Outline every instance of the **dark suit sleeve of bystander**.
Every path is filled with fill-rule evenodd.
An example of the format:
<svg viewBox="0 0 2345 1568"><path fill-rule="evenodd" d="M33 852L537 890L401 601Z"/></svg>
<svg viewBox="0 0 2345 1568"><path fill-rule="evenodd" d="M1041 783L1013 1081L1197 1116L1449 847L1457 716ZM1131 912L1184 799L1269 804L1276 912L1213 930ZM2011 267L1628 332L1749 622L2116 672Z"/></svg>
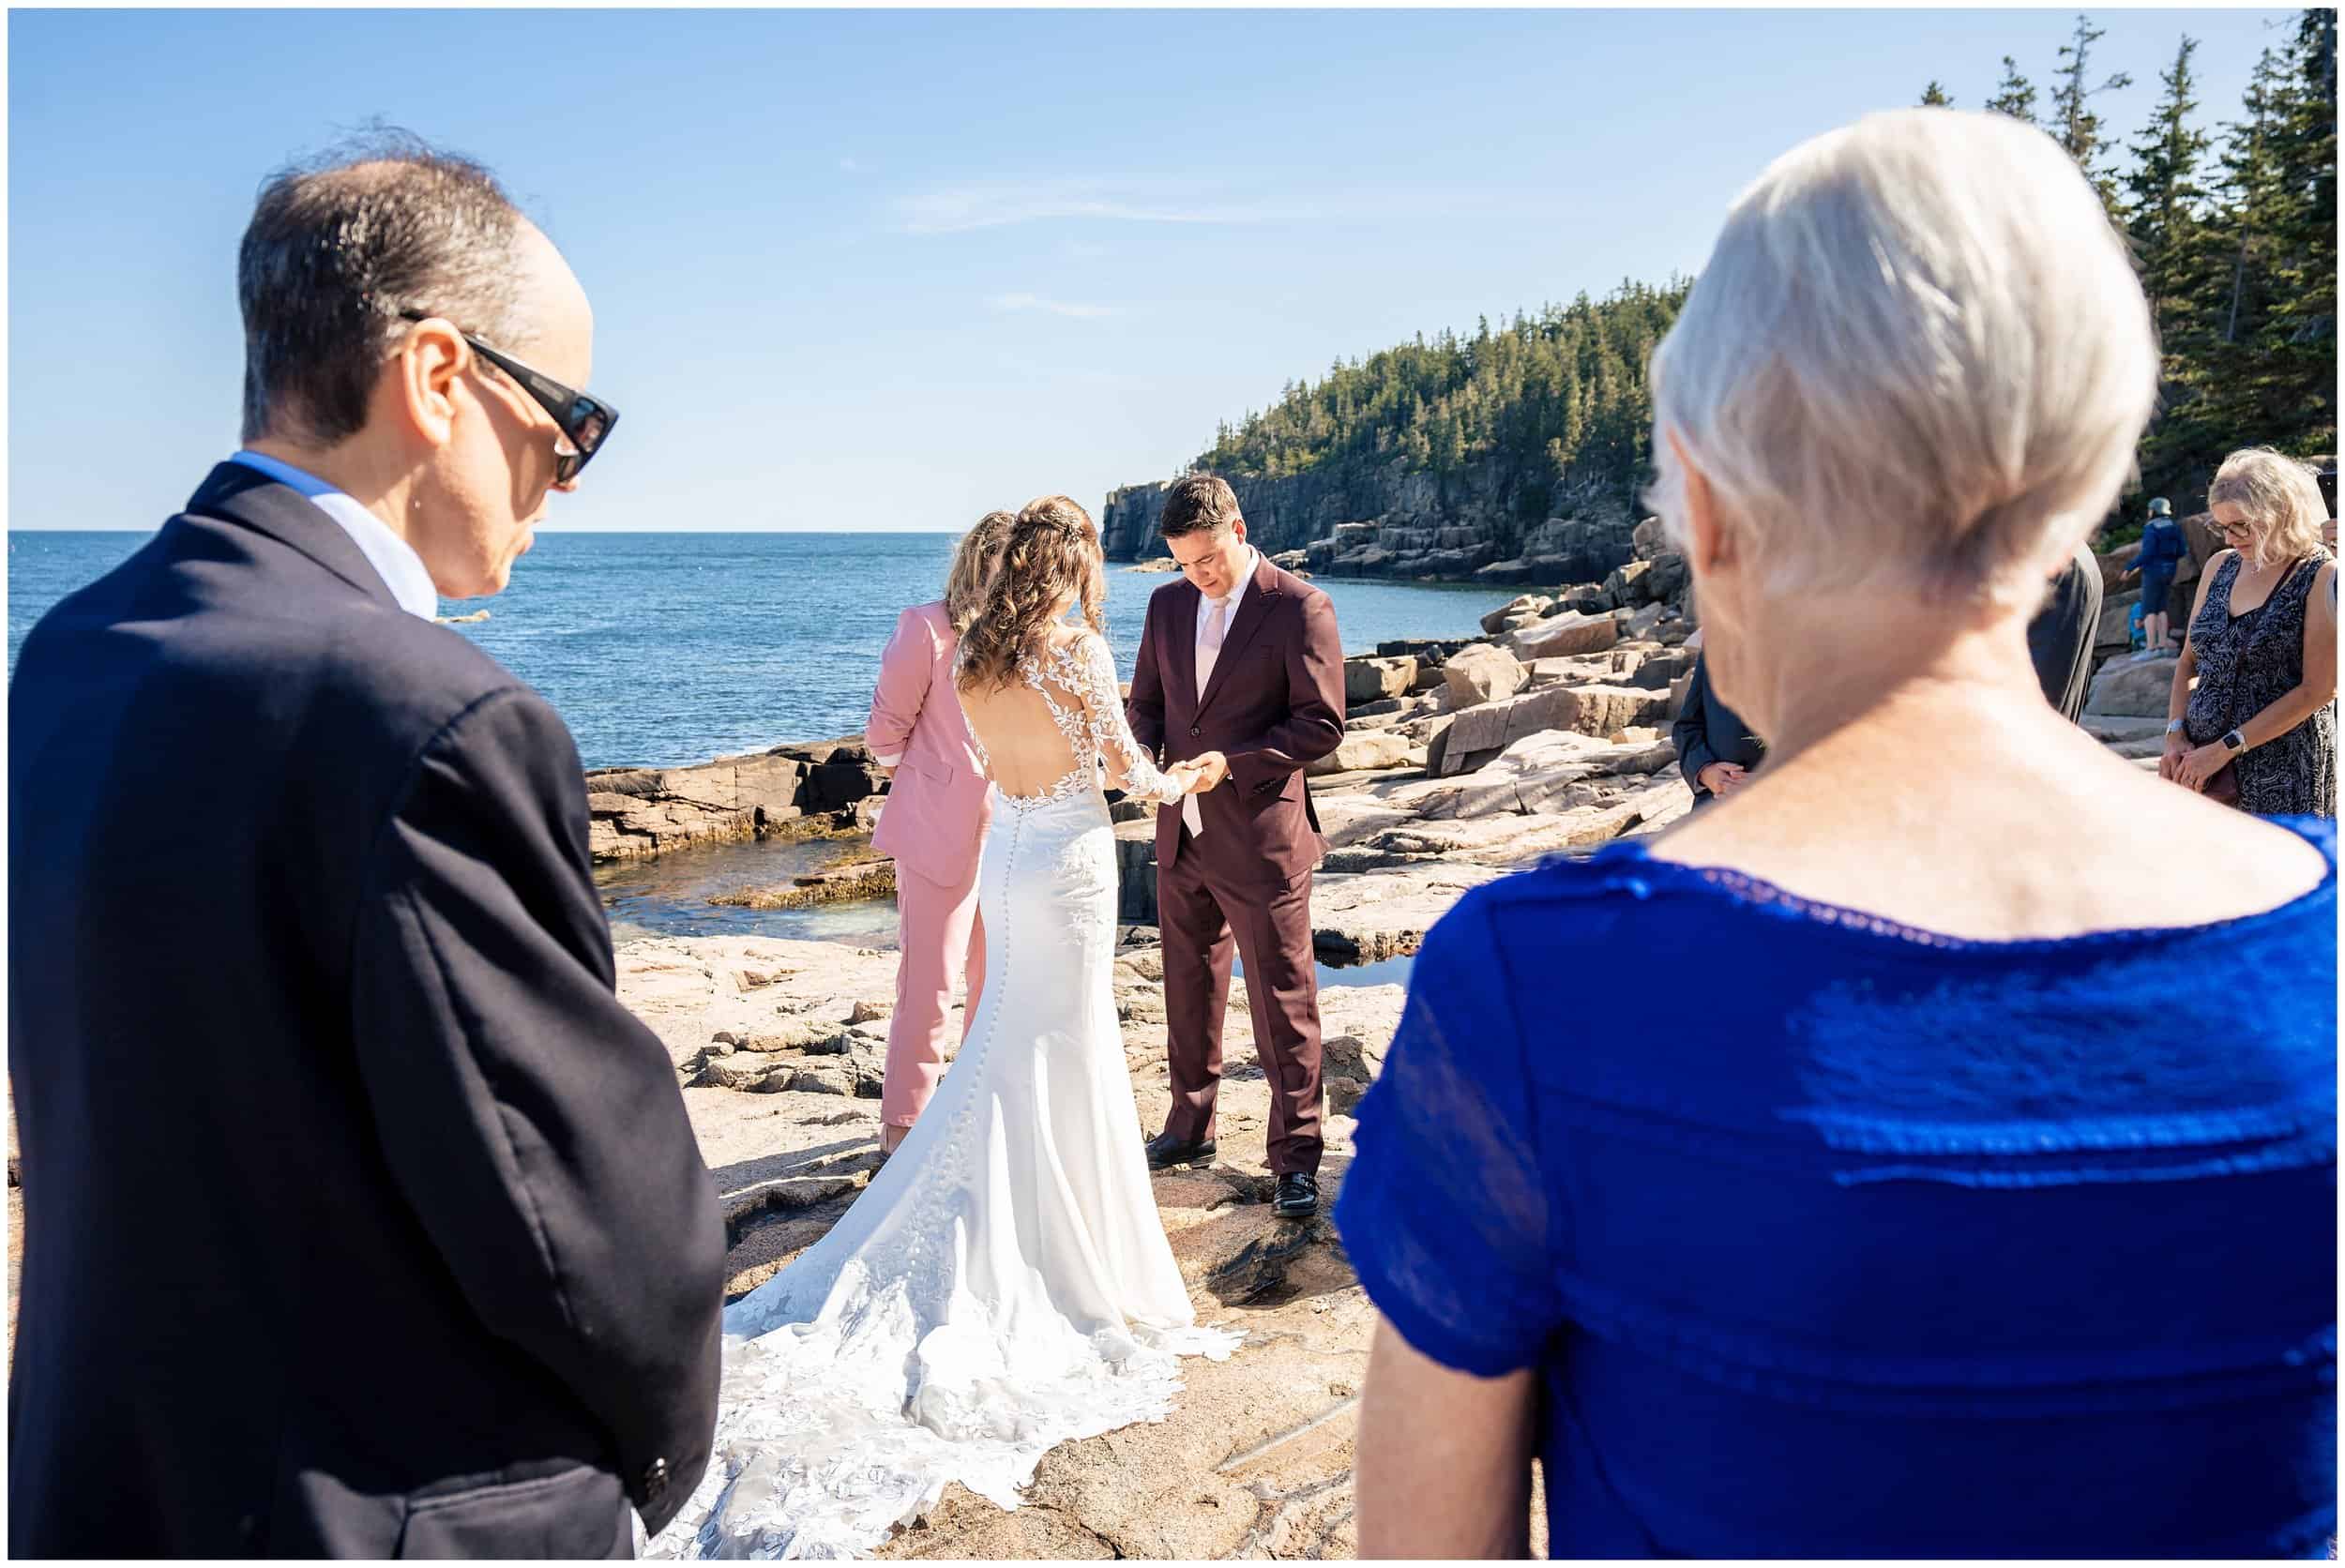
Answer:
<svg viewBox="0 0 2345 1568"><path fill-rule="evenodd" d="M1707 686L1705 662L1698 658L1690 678L1684 702L1672 727L1672 738L1676 746L1681 773L1687 783L1698 792L1705 792L1700 779L1701 771L1719 759L1708 741Z"/></svg>
<svg viewBox="0 0 2345 1568"><path fill-rule="evenodd" d="M717 1396L725 1235L712 1179L702 1161L666 1048L616 998L609 929L592 882L583 782L574 745L553 710L524 687L482 696L440 730L416 757L408 788L372 846L353 939L353 1026L374 1127L400 1189L483 1324L547 1369L609 1433L614 1463L648 1529L658 1531L690 1495L709 1459Z"/></svg>

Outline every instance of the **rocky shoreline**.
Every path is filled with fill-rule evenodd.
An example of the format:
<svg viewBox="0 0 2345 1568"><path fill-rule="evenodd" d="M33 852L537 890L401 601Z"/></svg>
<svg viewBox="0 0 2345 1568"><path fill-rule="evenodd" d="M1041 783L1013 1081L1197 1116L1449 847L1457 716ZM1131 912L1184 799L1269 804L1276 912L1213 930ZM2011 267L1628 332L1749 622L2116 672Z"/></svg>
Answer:
<svg viewBox="0 0 2345 1568"><path fill-rule="evenodd" d="M1355 965L1407 954L1464 891L1544 855L1658 829L1690 807L1666 733L1673 688L1690 667L1684 604L1653 596L1676 580L1648 565L1619 583L1626 602L1596 604L1604 585L1518 600L1488 617L1477 637L1388 643L1347 660L1348 732L1337 752L1312 768L1311 785L1331 849L1313 890L1314 941L1324 961ZM1325 1214L1299 1226L1272 1216L1263 1147L1269 1106L1240 978L1230 1003L1218 1163L1154 1179L1159 1212L1202 1319L1243 1328L1247 1346L1226 1364L1198 1363L1171 1418L1056 1449L1043 1461L1026 1504L1008 1514L957 1489L882 1550L884 1558L1354 1557L1353 1430L1374 1317ZM620 994L665 1042L728 1218L732 1295L752 1289L821 1236L861 1191L877 1164L878 1107L896 956L880 949L765 938L673 937L629 942L619 949ZM884 805L885 782L851 738L687 769L591 776L599 857L728 834L857 831ZM1142 1123L1157 1124L1171 1104L1149 811L1130 801L1115 807L1124 927L1113 983ZM1322 1183L1331 1206L1352 1155L1353 1113L1380 1065L1400 1018L1402 986L1323 987L1328 1150ZM819 876L854 882L870 862L852 861Z"/></svg>
<svg viewBox="0 0 2345 1568"><path fill-rule="evenodd" d="M1356 964L1409 953L1464 891L1543 857L1659 831L1691 807L1667 729L1693 663L1685 571L1650 524L1636 529L1629 561L1559 595L1527 595L1488 616L1475 640L1393 642L1347 660L1348 731L1337 752L1310 771L1330 852L1314 884L1314 939L1324 960ZM1201 1318L1244 1329L1247 1345L1227 1363L1198 1363L1171 1418L1062 1447L1044 1458L1025 1505L1006 1514L958 1488L884 1547L882 1558L1336 1558L1356 1556L1353 1458L1357 1399L1375 1317L1325 1216L1296 1225L1274 1218L1262 1145L1269 1107L1240 978L1229 1003L1218 1163L1154 1178L1159 1212ZM896 957L886 950L763 938L656 938L621 946L620 993L667 1043L704 1153L724 1202L732 1247L729 1295L751 1289L825 1232L877 1168L878 1104ZM1125 926L1113 979L1127 1065L1143 1126L1158 1125L1170 1104L1160 956L1153 926L1153 823L1142 807L1115 807ZM870 820L885 784L829 805L871 772L853 740L711 765L734 777L732 796L671 775L670 799L705 801L712 811L772 811L777 831L827 813L832 832ZM1331 1208L1352 1157L1353 1113L1381 1064L1406 1000L1400 985L1323 986L1328 1146L1322 1188ZM2151 766L2160 740L2170 658L2114 656L2095 679L2087 729L2121 753ZM2103 624L2120 656L2129 595L2115 593ZM1543 1511L1534 1499L1534 1549L1543 1548Z"/></svg>
<svg viewBox="0 0 2345 1568"><path fill-rule="evenodd" d="M1526 595L1487 617L1476 639L1390 643L1347 660L1348 734L1311 779L1331 848L1314 886L1314 941L1330 963L1363 963L1409 953L1463 892L1544 856L1657 832L1690 808L1666 729L1690 669L1691 615L1681 569L1649 524L1635 530L1630 562L1558 595ZM1227 1363L1197 1363L1171 1418L1057 1448L1043 1460L1025 1504L1007 1514L957 1488L882 1548L885 1559L1354 1557L1353 1442L1373 1314L1325 1215L1299 1225L1275 1219L1262 1148L1269 1106L1240 978L1232 984L1218 1164L1155 1177L1157 1205L1201 1318L1244 1329L1246 1346ZM730 1298L755 1287L828 1230L877 1168L878 1101L897 958L885 949L754 937L656 937L619 945L619 994L665 1044L728 1223ZM600 770L587 776L598 859L616 860L719 837L839 836L846 861L804 880L874 897L890 863L862 853L861 838L884 800L885 780L852 737L675 770ZM1170 1104L1160 958L1153 926L1153 831L1143 807L1123 803L1116 829L1126 922L1113 979L1127 1065L1142 1125L1158 1124ZM1328 1118L1323 1193L1332 1207L1352 1157L1353 1113L1382 1063L1405 1002L1400 985L1334 985L1322 988ZM2136 596L2111 592L2086 729L2120 753L2151 767L2161 742L2171 658L2123 655L2125 614ZM22 1193L8 1191L12 1243L23 1238ZM1543 1509L1533 1500L1535 1551L1544 1540ZM2112 591L2126 552L2104 560Z"/></svg>

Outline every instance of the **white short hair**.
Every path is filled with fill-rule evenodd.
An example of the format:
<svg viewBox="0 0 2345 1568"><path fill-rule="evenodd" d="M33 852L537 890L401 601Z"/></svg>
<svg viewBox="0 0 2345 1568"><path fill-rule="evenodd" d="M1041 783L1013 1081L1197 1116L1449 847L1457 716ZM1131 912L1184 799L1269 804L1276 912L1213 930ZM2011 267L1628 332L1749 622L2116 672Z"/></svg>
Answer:
<svg viewBox="0 0 2345 1568"><path fill-rule="evenodd" d="M1920 109L1880 113L1807 142L1776 160L1734 203L1707 264L1651 365L1658 482L1650 499L1683 543L1682 475L1668 444L1672 430L1708 483L1724 520L1755 546L1772 589L1896 580L1927 593L2014 605L2041 597L2043 577L2096 525L2133 470L2137 442L2156 403L2158 360L2150 313L2126 249L2091 186L2052 139L2003 114Z"/></svg>

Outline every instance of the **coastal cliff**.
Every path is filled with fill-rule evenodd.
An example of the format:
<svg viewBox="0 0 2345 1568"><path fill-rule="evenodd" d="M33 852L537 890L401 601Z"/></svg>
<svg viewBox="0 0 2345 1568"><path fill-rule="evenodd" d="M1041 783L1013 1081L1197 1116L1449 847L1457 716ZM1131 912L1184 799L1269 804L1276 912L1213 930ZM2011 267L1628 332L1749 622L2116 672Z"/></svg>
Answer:
<svg viewBox="0 0 2345 1568"><path fill-rule="evenodd" d="M1450 475L1407 471L1399 465L1336 467L1280 477L1228 475L1254 544L1269 555L1300 550L1312 572L1331 576L1550 586L1601 580L1633 556L1634 518L1626 487L1605 479L1556 488L1505 461L1494 460ZM1111 560L1137 560L1163 554L1158 529L1169 480L1124 487L1108 495L1102 520L1102 545ZM1544 507L1563 505L1569 515L1550 516Z"/></svg>
<svg viewBox="0 0 2345 1568"><path fill-rule="evenodd" d="M1471 335L1445 331L1334 365L1321 380L1290 383L1273 405L1229 426L1188 466L1232 483L1256 545L1271 553L1305 550L1311 568L1340 575L1560 586L1599 580L1626 559L1636 487L1646 472L1652 414L1642 367L1675 318L1690 283L1679 278L1658 287L1626 282L1600 301L1585 296L1496 322L1484 317ZM1102 539L1112 559L1158 555L1155 534L1165 486L1128 486L1107 498Z"/></svg>

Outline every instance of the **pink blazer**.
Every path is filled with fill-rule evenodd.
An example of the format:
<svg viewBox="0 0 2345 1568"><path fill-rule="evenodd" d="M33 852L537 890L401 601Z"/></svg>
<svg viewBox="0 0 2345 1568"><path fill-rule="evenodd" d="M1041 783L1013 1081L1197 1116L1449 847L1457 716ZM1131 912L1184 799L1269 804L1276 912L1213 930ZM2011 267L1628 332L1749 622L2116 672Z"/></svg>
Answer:
<svg viewBox="0 0 2345 1568"><path fill-rule="evenodd" d="M904 610L885 649L865 734L869 749L881 762L899 760L873 834L873 847L931 881L954 885L969 878L976 865L989 812L989 783L970 738L951 677L957 640L940 601Z"/></svg>

